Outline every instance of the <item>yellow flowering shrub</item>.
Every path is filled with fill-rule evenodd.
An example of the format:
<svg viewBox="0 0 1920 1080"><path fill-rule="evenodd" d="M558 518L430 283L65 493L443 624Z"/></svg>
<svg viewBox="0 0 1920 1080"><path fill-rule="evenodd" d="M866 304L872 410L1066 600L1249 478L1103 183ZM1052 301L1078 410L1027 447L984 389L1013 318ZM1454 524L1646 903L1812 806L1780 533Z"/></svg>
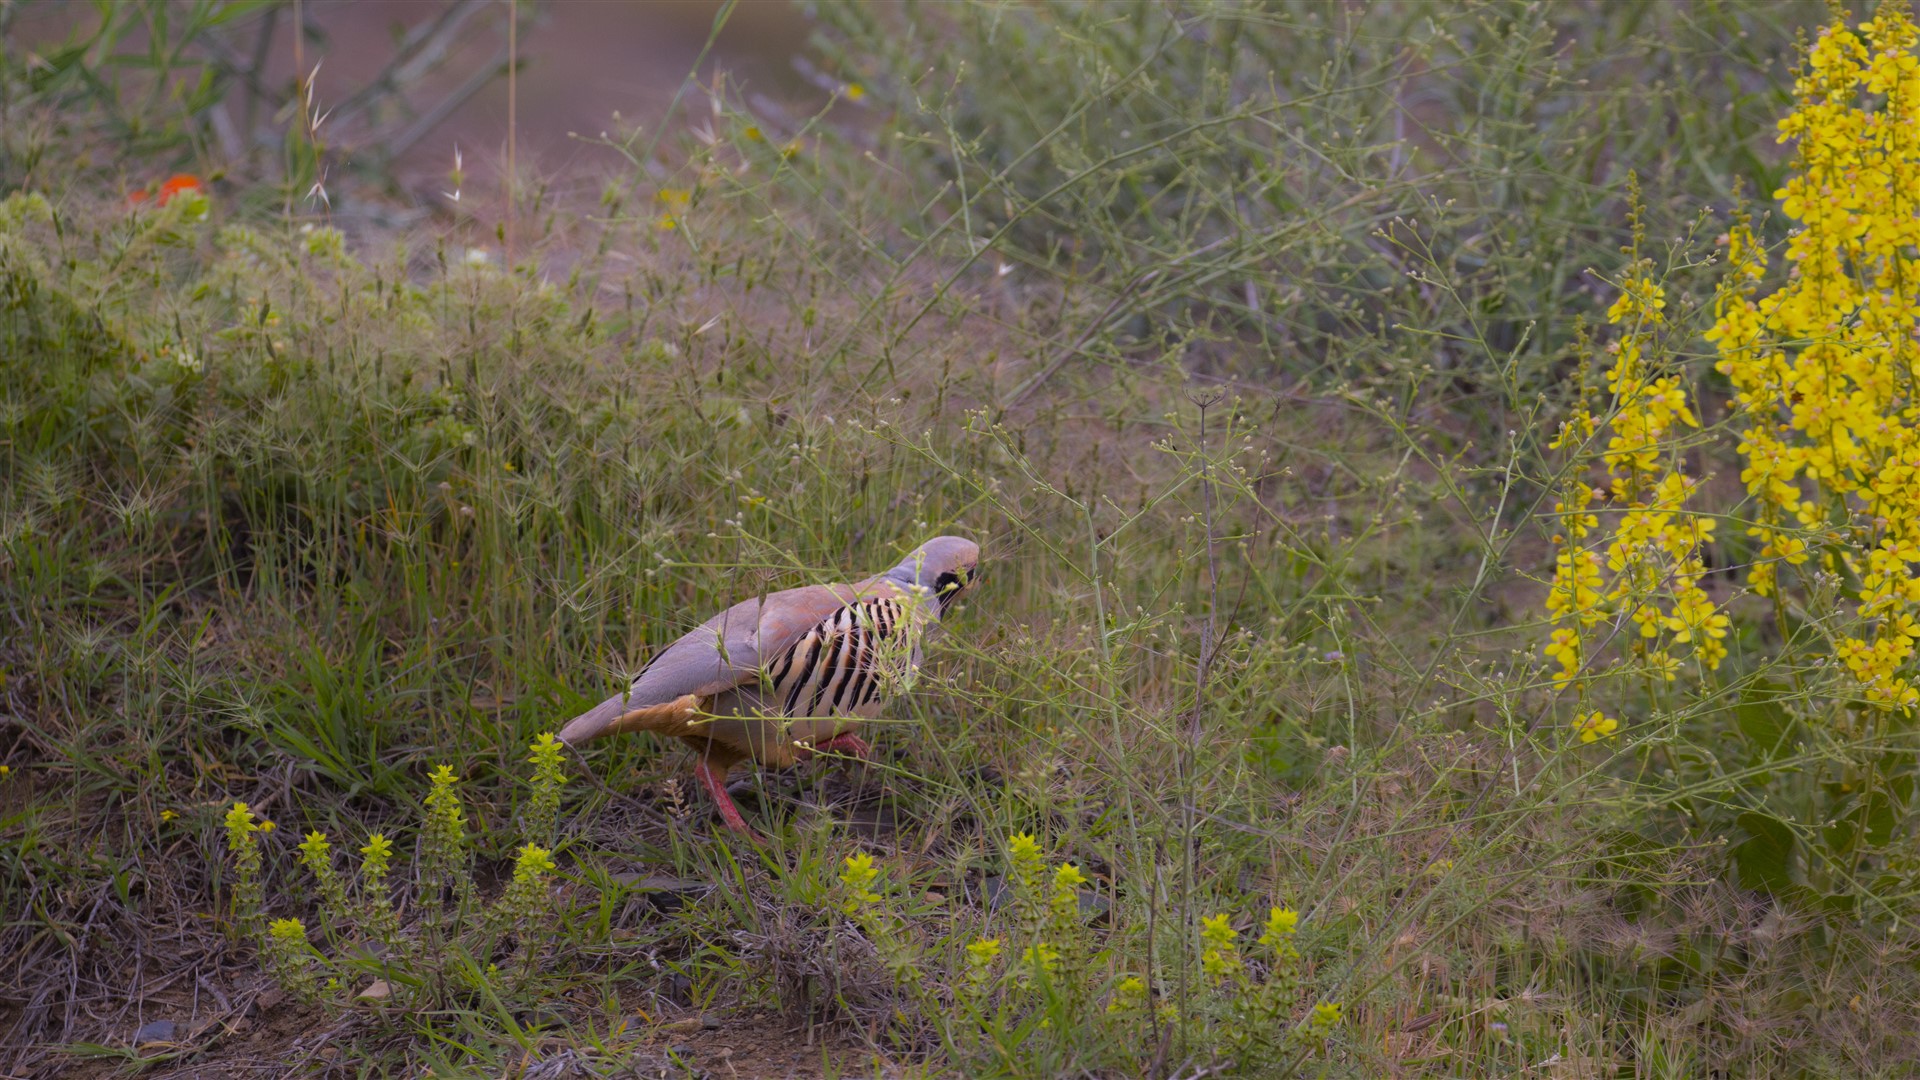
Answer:
<svg viewBox="0 0 1920 1080"><path fill-rule="evenodd" d="M1706 571L1702 551L1712 537L1715 522L1687 508L1700 480L1687 475L1673 442L1681 431L1699 426L1683 382L1664 365L1658 331L1665 325L1666 292L1639 251L1642 239L1637 182L1631 182L1634 241L1629 266L1606 320L1618 333L1607 349L1612 358L1605 377L1611 400L1598 462L1605 468L1606 489L1593 487L1577 469L1563 485L1556 505L1555 568L1545 606L1555 626L1543 653L1559 665L1555 685L1573 687L1581 702L1574 729L1583 743L1614 735L1620 722L1584 705L1593 651L1616 623L1626 629L1624 647L1635 668L1668 683L1678 678L1683 651L1705 670L1716 670L1727 654L1724 642L1731 622L1700 586ZM1576 450L1593 444L1603 424L1592 412L1583 380L1575 409L1549 446ZM1603 530L1599 507L1612 511Z"/></svg>
<svg viewBox="0 0 1920 1080"><path fill-rule="evenodd" d="M1869 703L1905 710L1920 702L1912 671L1920 599L1920 423L1920 263L1913 251L1920 228L1920 70L1914 23L1905 9L1889 5L1854 29L1838 18L1812 44L1794 88L1795 108L1779 124L1779 138L1797 148L1794 170L1776 196L1794 227L1785 252L1787 282L1763 298L1756 295L1769 260L1747 220L1739 220L1725 237L1730 271L1718 294L1711 339L1734 390L1743 480L1755 506L1750 533L1762 544L1749 578L1756 593L1778 596L1781 567L1809 563L1844 577L1857 602L1858 629L1837 639L1835 651Z"/></svg>

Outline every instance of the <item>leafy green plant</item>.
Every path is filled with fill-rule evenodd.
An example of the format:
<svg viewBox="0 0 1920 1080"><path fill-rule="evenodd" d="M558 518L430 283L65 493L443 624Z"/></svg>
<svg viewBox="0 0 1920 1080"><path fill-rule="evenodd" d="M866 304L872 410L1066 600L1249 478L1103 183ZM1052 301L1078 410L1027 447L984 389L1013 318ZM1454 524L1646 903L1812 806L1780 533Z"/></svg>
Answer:
<svg viewBox="0 0 1920 1080"><path fill-rule="evenodd" d="M331 955L316 952L300 918L264 919L270 899L263 895L261 858L256 833L272 823L256 823L246 805L237 802L228 814L229 850L235 869L234 905L238 927L256 939L268 971L284 991L302 1000L342 1007L352 1004L341 992L357 986L361 996L419 1008L435 1007L457 997L523 1004L538 999L537 961L554 941L544 928L552 903L552 876L557 869L550 849L530 841L519 847L508 882L499 898L484 904L477 895L457 777L447 765L433 769L420 836L413 907L419 914L411 926L400 925L389 889L392 843L382 832L369 835L354 890L336 869L331 843L323 832L309 832L298 851L318 891L321 935L332 947ZM533 743L532 803L537 807L556 806L564 780L549 733ZM550 816L540 836L552 834Z"/></svg>
<svg viewBox="0 0 1920 1080"><path fill-rule="evenodd" d="M949 1053L973 1074L1051 1077L1072 1062L1079 1067L1141 1071L1177 1038L1189 1057L1216 1056L1224 1067L1260 1075L1297 1065L1332 1036L1343 1014L1339 1004L1322 1001L1305 1008L1300 1000L1306 981L1295 940L1300 916L1289 908L1271 907L1258 942L1262 956L1243 958L1227 914L1201 918L1197 943L1202 993L1183 999L1164 983L1156 994L1148 977L1113 972L1126 961L1088 924L1086 876L1074 863L1063 862L1049 874L1043 849L1033 836L1022 833L1008 839L1001 909L970 941L956 940L959 961L940 962L918 946L901 916L891 909L881 872L869 854L848 855L838 881L837 906L866 937L903 992L918 1005L917 1024L933 1023ZM965 972L947 1002L925 972L943 968Z"/></svg>

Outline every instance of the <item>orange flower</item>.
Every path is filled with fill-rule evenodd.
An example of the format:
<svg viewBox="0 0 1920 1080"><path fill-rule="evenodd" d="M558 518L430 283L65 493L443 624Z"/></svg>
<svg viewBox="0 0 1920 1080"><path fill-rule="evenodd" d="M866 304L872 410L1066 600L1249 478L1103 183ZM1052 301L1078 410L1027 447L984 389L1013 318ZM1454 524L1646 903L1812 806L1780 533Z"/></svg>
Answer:
<svg viewBox="0 0 1920 1080"><path fill-rule="evenodd" d="M158 205L165 206L175 196L184 192L192 192L197 193L203 191L203 186L199 178L192 174L181 173L171 176L160 188L157 199Z"/></svg>
<svg viewBox="0 0 1920 1080"><path fill-rule="evenodd" d="M167 205L174 197L183 193L204 193L204 184L195 174L179 173L171 176L160 186L155 202L161 206ZM146 203L151 196L144 189L129 193L128 202L135 205Z"/></svg>

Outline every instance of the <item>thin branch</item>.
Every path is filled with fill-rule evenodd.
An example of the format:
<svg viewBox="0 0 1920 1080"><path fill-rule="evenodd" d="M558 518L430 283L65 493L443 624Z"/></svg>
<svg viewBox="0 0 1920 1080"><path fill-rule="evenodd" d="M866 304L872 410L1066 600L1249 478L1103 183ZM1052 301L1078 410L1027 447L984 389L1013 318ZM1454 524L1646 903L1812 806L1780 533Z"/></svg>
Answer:
<svg viewBox="0 0 1920 1080"><path fill-rule="evenodd" d="M396 159L448 118L452 113L494 79L505 72L510 61L509 49L502 48L488 62L399 134L389 139L375 141L381 145L388 160Z"/></svg>

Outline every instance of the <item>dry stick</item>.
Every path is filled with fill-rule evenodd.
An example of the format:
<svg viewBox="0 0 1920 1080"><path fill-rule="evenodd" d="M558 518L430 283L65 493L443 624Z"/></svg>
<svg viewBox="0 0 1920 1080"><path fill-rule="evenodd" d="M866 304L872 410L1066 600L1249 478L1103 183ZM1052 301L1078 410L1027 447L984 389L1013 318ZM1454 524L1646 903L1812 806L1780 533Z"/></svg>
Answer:
<svg viewBox="0 0 1920 1080"><path fill-rule="evenodd" d="M1213 492L1207 448L1206 423L1208 410L1225 396L1217 394L1202 400L1194 400L1199 410L1200 481L1203 500L1203 518L1206 543L1209 596L1209 608L1196 669L1196 698L1189 725L1189 741L1197 746L1201 731L1201 715L1204 703L1204 694L1214 656L1217 637L1218 577L1215 533L1213 517Z"/></svg>
<svg viewBox="0 0 1920 1080"><path fill-rule="evenodd" d="M1146 1004L1149 1020L1154 1034L1155 1052L1146 1070L1147 1076L1158 1076L1164 1065L1169 1048L1173 1028L1169 1023L1163 1030L1158 1011L1153 1005L1151 989L1158 975L1155 959L1157 937L1156 930L1160 888L1160 871L1164 854L1162 840L1156 839L1153 860L1153 872L1149 887L1151 901L1148 905L1147 918L1147 975L1148 993Z"/></svg>
<svg viewBox="0 0 1920 1080"><path fill-rule="evenodd" d="M1045 368L1012 394L1001 406L1002 410L1014 408L1055 373L1075 354L1079 352L1128 298L1160 274L1163 269L1157 268L1140 275L1123 287L1104 311L1087 325L1085 330L1076 341L1058 354Z"/></svg>
<svg viewBox="0 0 1920 1080"><path fill-rule="evenodd" d="M1192 897L1197 865L1194 779L1207 684L1211 666L1218 600L1218 581L1213 527L1211 477L1207 456L1206 422L1209 409L1223 399L1220 395L1194 400L1199 410L1199 450L1203 504L1203 523L1207 548L1209 579L1209 612L1201 631L1201 640L1196 661L1195 699L1189 718L1187 736L1178 754L1181 780L1182 850L1182 871L1180 909L1181 930L1188 944L1192 941L1193 925ZM1179 970L1178 995L1183 1052L1189 994L1189 958L1183 953Z"/></svg>
<svg viewBox="0 0 1920 1080"><path fill-rule="evenodd" d="M455 110L499 74L503 65L509 62L508 50L502 49L465 81L398 135L388 141L386 153L389 160L397 158L442 122Z"/></svg>
<svg viewBox="0 0 1920 1080"><path fill-rule="evenodd" d="M307 77L304 63L303 40L304 19L301 0L292 0L292 30L295 83L293 100L296 107L300 109L303 125L307 114L306 96L304 90ZM293 191L294 173L292 156L290 152L285 162L287 174L288 192L285 210L287 216L291 218L294 202Z"/></svg>
<svg viewBox="0 0 1920 1080"><path fill-rule="evenodd" d="M509 15L508 38L508 119L505 227L505 268L510 275L514 265L517 108L517 0L508 0Z"/></svg>
<svg viewBox="0 0 1920 1080"><path fill-rule="evenodd" d="M437 18L422 24L407 34L398 47L396 54L383 71L333 109L337 118L346 119L373 108L385 97L396 97L442 62L450 48L454 37L468 19L485 7L485 0L457 0Z"/></svg>

